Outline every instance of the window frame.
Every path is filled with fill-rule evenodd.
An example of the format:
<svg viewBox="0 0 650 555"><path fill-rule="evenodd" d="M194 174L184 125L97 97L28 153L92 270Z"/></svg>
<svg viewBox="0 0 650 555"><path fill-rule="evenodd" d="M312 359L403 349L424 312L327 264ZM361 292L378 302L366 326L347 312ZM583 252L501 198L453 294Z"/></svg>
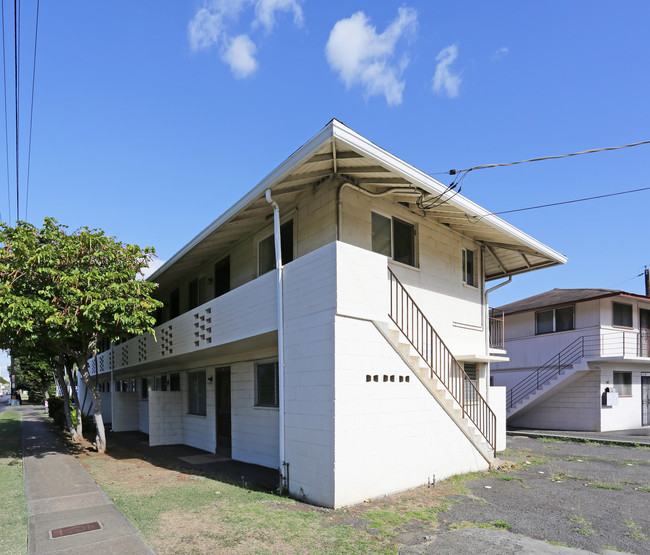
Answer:
<svg viewBox="0 0 650 555"><path fill-rule="evenodd" d="M186 373L188 376L188 405L187 414L195 416L207 416L207 381L206 370L199 370ZM196 377L196 387L192 382Z"/></svg>
<svg viewBox="0 0 650 555"><path fill-rule="evenodd" d="M612 326L622 328L629 329L633 329L634 323L634 308L632 304L624 303L613 301L612 304ZM629 309L629 325L622 323L616 323L616 306L620 307L625 308L627 313ZM624 316L628 316L626 313Z"/></svg>
<svg viewBox="0 0 650 555"><path fill-rule="evenodd" d="M255 363L254 375L255 383L255 402L254 406L257 408L279 408L279 364L278 360L268 360L266 361L260 361ZM274 402L270 403L266 402L260 400L260 377L259 372L260 368L269 365L273 365L273 377L274 381L273 386L274 390L273 392Z"/></svg>
<svg viewBox="0 0 650 555"><path fill-rule="evenodd" d="M419 268L419 263L417 234L417 225L405 219L386 214L376 210L371 210L371 251L387 257L394 262L413 268ZM396 259L395 248L395 221L400 225L407 226L412 232L411 236L410 255L412 259L412 265L411 263ZM375 248L373 229L373 217L381 218L388 220L390 232L389 245L390 254L387 254L383 249Z"/></svg>
<svg viewBox="0 0 650 555"><path fill-rule="evenodd" d="M462 278L463 284L478 290L479 284L477 257L477 249L463 248L462 251ZM471 273L468 269L468 259L467 253L472 253L471 259L472 269ZM471 284L468 278L471 274L472 283Z"/></svg>
<svg viewBox="0 0 650 555"><path fill-rule="evenodd" d="M619 397L632 397L632 371L613 371L613 385L618 393ZM624 380L619 380L617 384L617 377L628 377Z"/></svg>
<svg viewBox="0 0 650 555"><path fill-rule="evenodd" d="M148 384L149 379L147 375L147 377L142 377L141 380L141 400L145 401L148 400L148 393L149 395Z"/></svg>
<svg viewBox="0 0 650 555"><path fill-rule="evenodd" d="M274 225L268 227L255 238L255 250L257 278L275 269L275 250ZM284 266L296 259L297 249L297 230L295 213L295 209L294 211L281 220L280 227L282 255L282 265ZM271 268L262 272L260 266L261 259L260 254L260 245L271 237L272 257L273 262ZM286 252L287 241L282 241L282 228L290 223L292 224L292 233L291 244L292 248L290 260L287 259Z"/></svg>
<svg viewBox="0 0 650 555"><path fill-rule="evenodd" d="M545 335L551 333L558 333L566 331L572 331L576 329L575 324L575 304L561 306L547 309L535 311L535 335ZM556 311L565 309L570 308L572 309L572 320L571 327L559 330L557 328L557 320ZM538 315L551 312L552 312L552 329L548 331L539 331Z"/></svg>

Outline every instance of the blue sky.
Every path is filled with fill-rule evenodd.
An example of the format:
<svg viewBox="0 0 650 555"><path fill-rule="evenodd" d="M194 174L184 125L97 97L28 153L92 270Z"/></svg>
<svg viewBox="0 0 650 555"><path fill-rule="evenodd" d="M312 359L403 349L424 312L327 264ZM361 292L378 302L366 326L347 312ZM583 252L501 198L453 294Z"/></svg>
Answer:
<svg viewBox="0 0 650 555"><path fill-rule="evenodd" d="M156 0L97 2L71 0L40 5L29 194L26 181L35 2L23 4L21 18L21 217L38 225L49 215L70 226L100 227L124 241L155 247L160 258L166 260L334 117L384 148L428 173L650 140L650 2L532 2L406 2L261 0L186 1ZM643 293L642 267L650 262L647 227L650 191L600 200L508 215L503 218L570 258L566 266L520 276L490 297L494 306L556 287L604 287ZM465 180L462 193L494 212L648 186L649 145L614 152L473 172ZM13 125L9 124L9 161L11 190L9 202L4 172L0 172L0 208L2 219L16 218ZM7 45L8 72L13 70L13 43ZM13 23L10 3L5 3L7 24ZM14 105L9 79L9 110Z"/></svg>

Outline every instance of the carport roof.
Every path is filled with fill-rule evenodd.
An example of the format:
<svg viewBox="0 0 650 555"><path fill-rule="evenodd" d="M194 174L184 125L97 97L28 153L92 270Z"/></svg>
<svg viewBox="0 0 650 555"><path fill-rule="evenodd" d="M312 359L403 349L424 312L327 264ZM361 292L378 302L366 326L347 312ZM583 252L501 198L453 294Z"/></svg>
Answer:
<svg viewBox="0 0 650 555"><path fill-rule="evenodd" d="M565 263L566 257L538 241L461 195L447 189L445 185L369 141L334 118L309 141L297 150L233 206L196 236L147 279L154 281L175 282L188 275L203 262L226 254L237 241L263 227L267 217L272 211L265 198L265 190L271 189L273 196L282 205L289 205L311 187L330 178L362 187L370 192L391 194L396 201L419 196L424 200L435 199L436 206L425 211L417 210L423 216L484 245L486 250L485 263L487 281Z"/></svg>

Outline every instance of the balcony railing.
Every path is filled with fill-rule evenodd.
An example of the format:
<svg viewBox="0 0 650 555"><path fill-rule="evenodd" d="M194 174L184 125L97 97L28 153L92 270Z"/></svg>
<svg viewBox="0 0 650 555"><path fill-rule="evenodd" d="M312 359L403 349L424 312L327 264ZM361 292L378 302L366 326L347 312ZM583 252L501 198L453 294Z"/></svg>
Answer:
<svg viewBox="0 0 650 555"><path fill-rule="evenodd" d="M489 314L489 347L493 349L504 349L504 311L490 307Z"/></svg>

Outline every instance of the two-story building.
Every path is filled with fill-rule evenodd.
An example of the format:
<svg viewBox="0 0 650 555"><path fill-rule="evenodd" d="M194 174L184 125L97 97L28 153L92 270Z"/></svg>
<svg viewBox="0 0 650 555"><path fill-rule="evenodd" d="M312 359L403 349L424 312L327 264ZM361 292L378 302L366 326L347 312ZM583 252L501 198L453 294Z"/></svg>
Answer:
<svg viewBox="0 0 650 555"><path fill-rule="evenodd" d="M212 452L227 448L233 459L279 469L283 486L292 494L321 505L337 507L469 471L488 468L497 450L505 447L505 389L489 387L489 362L505 358L500 332L491 338L490 328L501 331L488 312L486 282L566 262L561 255L334 120L164 264L149 279L159 283L158 297L165 302L154 337L147 335L112 344L98 356L96 365L104 415L115 431L140 430L148 435L150 445L187 444Z"/></svg>
<svg viewBox="0 0 650 555"><path fill-rule="evenodd" d="M505 312L505 344L510 361L495 363L492 368L493 384L507 386L507 412L509 425L516 427L564 430L605 431L637 428L650 425L650 297L607 289L555 289L500 307Z"/></svg>

